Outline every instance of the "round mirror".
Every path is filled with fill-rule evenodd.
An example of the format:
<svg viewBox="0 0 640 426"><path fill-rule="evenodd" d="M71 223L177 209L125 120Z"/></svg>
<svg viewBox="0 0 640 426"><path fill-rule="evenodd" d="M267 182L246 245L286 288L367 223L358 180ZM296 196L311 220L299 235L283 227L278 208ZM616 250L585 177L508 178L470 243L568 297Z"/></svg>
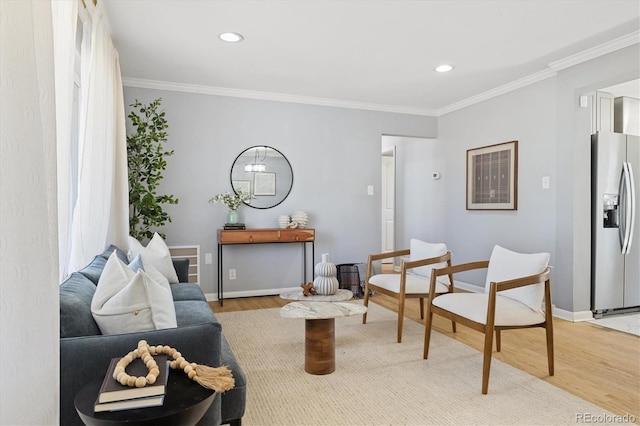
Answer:
<svg viewBox="0 0 640 426"><path fill-rule="evenodd" d="M252 195L252 199L246 204L253 208L266 209L277 206L287 197L291 190L293 182L293 174L291 166L286 157L277 149L267 146L253 146L242 152L235 160L232 166L230 175L231 183L234 192L241 190Z"/></svg>

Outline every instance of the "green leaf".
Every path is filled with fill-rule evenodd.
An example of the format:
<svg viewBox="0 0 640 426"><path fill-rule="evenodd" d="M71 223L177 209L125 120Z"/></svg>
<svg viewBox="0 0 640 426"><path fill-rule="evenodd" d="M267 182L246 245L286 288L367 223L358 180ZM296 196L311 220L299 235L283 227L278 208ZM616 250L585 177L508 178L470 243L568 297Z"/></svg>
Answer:
<svg viewBox="0 0 640 426"><path fill-rule="evenodd" d="M156 189L163 178L162 170L166 170L167 163L164 157L173 155L173 150L169 151L164 148L168 135L165 129L169 128L164 111L158 111L161 104L161 97L146 105L136 99L134 103L130 105L133 109L128 116L136 132L127 136L127 155L129 190L130 216L129 221L131 236L139 240L152 237L155 231L151 227L158 228L171 221L171 217L163 210L163 204L178 204L178 199L172 195L156 195Z"/></svg>

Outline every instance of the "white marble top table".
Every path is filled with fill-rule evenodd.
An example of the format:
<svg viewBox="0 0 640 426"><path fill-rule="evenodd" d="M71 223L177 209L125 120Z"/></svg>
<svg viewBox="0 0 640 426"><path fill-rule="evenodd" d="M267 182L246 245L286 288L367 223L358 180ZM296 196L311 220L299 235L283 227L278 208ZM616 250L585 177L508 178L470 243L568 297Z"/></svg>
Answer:
<svg viewBox="0 0 640 426"><path fill-rule="evenodd" d="M322 302L292 302L280 308L280 316L284 318L297 318L313 320L314 319L327 319L357 315L361 315L367 312L367 308L361 304L342 302L334 302L330 303Z"/></svg>
<svg viewBox="0 0 640 426"><path fill-rule="evenodd" d="M352 299L353 294L350 290L344 289L339 289L337 293L333 295L314 295L304 296L303 290L302 289L298 290L281 293L280 295L281 299L292 300L310 302L339 302L346 301Z"/></svg>

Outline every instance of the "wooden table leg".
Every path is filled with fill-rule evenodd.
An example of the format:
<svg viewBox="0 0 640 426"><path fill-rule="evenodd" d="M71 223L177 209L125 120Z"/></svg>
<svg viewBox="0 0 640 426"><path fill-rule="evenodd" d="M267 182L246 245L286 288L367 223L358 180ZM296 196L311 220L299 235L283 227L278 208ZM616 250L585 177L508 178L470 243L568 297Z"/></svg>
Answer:
<svg viewBox="0 0 640 426"><path fill-rule="evenodd" d="M305 319L305 372L317 375L331 374L335 369L335 318L327 319Z"/></svg>

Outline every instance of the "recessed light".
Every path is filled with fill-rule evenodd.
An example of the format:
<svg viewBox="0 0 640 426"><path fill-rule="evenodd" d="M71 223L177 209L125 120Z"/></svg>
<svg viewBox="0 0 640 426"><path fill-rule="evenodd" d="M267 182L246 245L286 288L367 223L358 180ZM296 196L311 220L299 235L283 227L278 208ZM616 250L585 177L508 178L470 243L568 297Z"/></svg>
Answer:
<svg viewBox="0 0 640 426"><path fill-rule="evenodd" d="M241 34L236 33L232 32L227 32L225 33L221 33L219 36L220 39L226 42L233 43L241 42L244 38Z"/></svg>
<svg viewBox="0 0 640 426"><path fill-rule="evenodd" d="M450 71L454 68L452 67L454 66L445 64L446 65L441 65L435 68L436 73L437 72L441 72L441 73Z"/></svg>

